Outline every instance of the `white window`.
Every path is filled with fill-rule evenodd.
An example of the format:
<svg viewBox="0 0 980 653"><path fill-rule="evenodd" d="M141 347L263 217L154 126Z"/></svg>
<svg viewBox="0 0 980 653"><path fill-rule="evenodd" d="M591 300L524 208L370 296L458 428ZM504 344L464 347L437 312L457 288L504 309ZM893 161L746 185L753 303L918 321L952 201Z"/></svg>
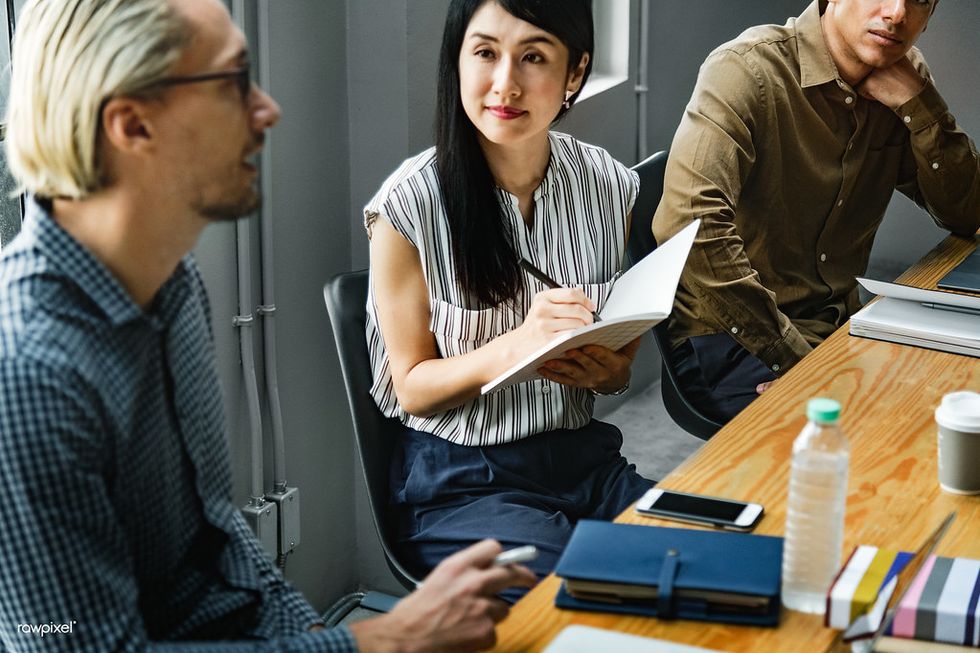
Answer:
<svg viewBox="0 0 980 653"><path fill-rule="evenodd" d="M5 154L3 150L3 139L5 135L5 125L0 124L0 248L12 239L20 229L22 208L19 198L11 198L10 195L14 188L14 183L7 170ZM8 19L8 3L3 1L0 5L0 121L4 119L9 91L10 76L9 72L10 62L10 35L9 28L13 22ZM18 8L23 4L22 0L16 4Z"/></svg>
<svg viewBox="0 0 980 653"><path fill-rule="evenodd" d="M595 28L595 64L591 75L579 100L596 95L628 80L630 76L629 69L630 41L631 28L630 19L630 0L597 0L592 3Z"/></svg>

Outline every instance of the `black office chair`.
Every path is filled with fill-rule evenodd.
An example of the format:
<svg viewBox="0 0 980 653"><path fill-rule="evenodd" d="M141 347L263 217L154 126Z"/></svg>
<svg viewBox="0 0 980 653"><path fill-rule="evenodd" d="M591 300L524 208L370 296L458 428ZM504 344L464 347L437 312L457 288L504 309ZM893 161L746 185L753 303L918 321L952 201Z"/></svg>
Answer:
<svg viewBox="0 0 980 653"><path fill-rule="evenodd" d="M633 265L655 249L657 245L651 230L651 223L663 193L664 176L668 155L668 151L659 151L631 168L638 173L640 180L640 191L633 207L629 237L627 245L627 257L629 264ZM670 417L684 430L706 441L719 430L722 425L700 412L685 396L678 383L676 374L671 363L666 319L653 329L654 337L662 357L661 385L664 403Z"/></svg>
<svg viewBox="0 0 980 653"><path fill-rule="evenodd" d="M388 567L400 584L412 592L420 583L397 559L390 544L390 527L387 519L389 466L394 445L404 427L398 420L384 417L370 394L372 375L365 333L368 274L367 270L337 274L324 285L324 297L335 339L352 417L356 446L368 491L368 501L374 523ZM362 602L363 607L378 608Z"/></svg>

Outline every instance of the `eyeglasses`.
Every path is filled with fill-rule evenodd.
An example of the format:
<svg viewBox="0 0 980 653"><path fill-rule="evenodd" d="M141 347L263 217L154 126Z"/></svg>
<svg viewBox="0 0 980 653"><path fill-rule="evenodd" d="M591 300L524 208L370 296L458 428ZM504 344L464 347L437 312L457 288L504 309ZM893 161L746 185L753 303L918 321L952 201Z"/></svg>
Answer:
<svg viewBox="0 0 980 653"><path fill-rule="evenodd" d="M249 67L245 66L237 69L188 76L170 77L161 79L154 83L153 86L172 86L224 79L234 79L243 103L247 102L252 88L252 84Z"/></svg>

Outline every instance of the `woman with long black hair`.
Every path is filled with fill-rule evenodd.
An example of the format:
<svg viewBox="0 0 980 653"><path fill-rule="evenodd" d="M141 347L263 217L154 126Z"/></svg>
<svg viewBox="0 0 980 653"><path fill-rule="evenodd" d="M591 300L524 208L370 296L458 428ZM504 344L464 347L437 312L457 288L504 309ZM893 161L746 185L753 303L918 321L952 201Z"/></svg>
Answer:
<svg viewBox="0 0 980 653"><path fill-rule="evenodd" d="M544 379L518 384L481 397L480 387L562 332L590 324L619 268L625 247L628 217L638 189L637 176L600 149L549 129L575 102L592 68L593 28L590 0L452 0L441 50L436 146L404 162L365 208L365 225L372 243L367 335L375 374L372 394L385 415L399 418L407 427L398 444L391 472L392 497L401 552L420 575L463 546L489 536L508 546L535 544L541 555L529 566L541 575L552 569L578 518L612 519L650 486L620 454L622 436L617 428L591 419L595 394L615 394L627 388L637 341L616 352L596 345L573 351L539 369ZM518 267L524 257L565 287L551 290Z"/></svg>

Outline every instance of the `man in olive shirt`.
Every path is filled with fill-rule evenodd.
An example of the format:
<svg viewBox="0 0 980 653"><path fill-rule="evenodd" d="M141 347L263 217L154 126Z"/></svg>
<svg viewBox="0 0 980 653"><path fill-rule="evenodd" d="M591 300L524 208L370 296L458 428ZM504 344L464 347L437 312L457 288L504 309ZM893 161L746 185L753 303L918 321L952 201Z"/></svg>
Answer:
<svg viewBox="0 0 980 653"><path fill-rule="evenodd" d="M694 93L676 134L668 161L663 198L652 223L655 237L661 243L695 219L703 222L682 278L669 331L680 382L695 405L718 420L727 421L848 319L859 306L855 276L865 273L873 240L895 187L925 209L942 228L970 236L980 227L980 168L975 147L950 114L919 51L912 48L936 8L938 0L818 0L784 26L756 26L713 52L703 64Z"/></svg>

